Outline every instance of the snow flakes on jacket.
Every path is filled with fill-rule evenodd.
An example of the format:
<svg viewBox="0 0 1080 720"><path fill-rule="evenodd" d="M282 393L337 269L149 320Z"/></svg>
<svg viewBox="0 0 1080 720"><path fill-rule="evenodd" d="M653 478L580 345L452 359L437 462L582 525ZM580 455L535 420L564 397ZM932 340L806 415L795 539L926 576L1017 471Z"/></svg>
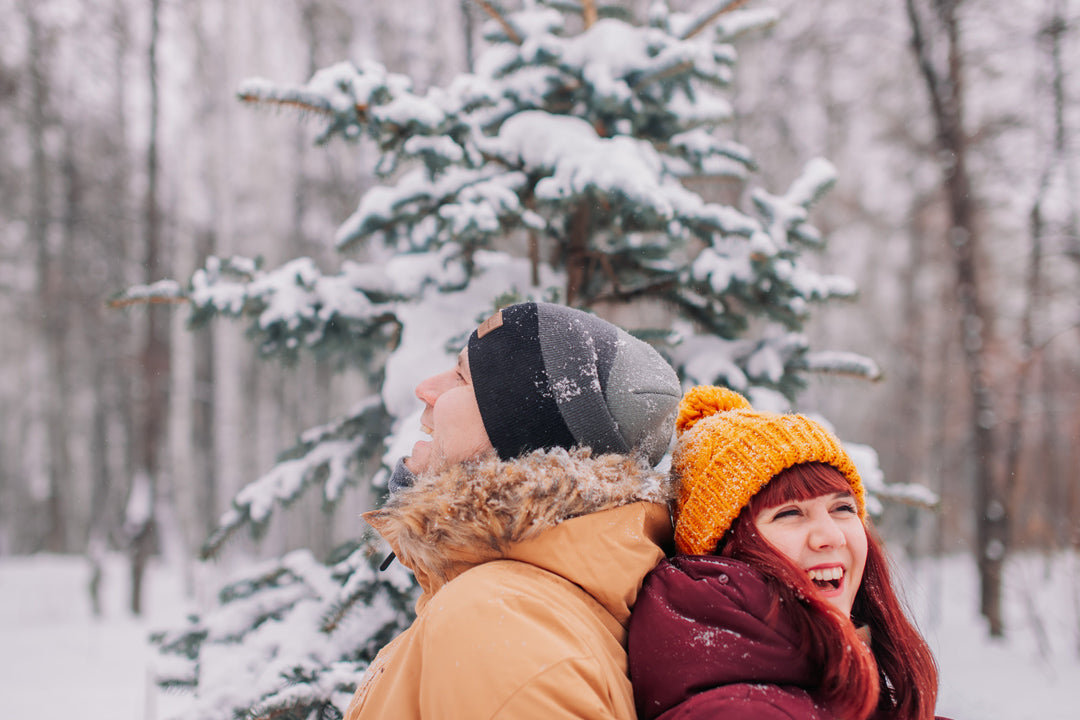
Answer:
<svg viewBox="0 0 1080 720"><path fill-rule="evenodd" d="M640 720L703 720L721 717L727 720L826 720L832 716L810 696L820 674L811 663L791 616L776 604L776 597L760 571L743 562L725 557L680 555L663 561L646 579L630 626L629 659Z"/></svg>
<svg viewBox="0 0 1080 720"><path fill-rule="evenodd" d="M383 509L364 515L417 577L424 589L413 625L386 647L372 663L346 714L347 720L367 718L626 718L635 718L625 650L626 627L643 578L663 556L660 544L671 538L666 477L632 458L616 455L592 456L586 451L551 450L504 462L494 458L418 479L412 487L395 495Z"/></svg>

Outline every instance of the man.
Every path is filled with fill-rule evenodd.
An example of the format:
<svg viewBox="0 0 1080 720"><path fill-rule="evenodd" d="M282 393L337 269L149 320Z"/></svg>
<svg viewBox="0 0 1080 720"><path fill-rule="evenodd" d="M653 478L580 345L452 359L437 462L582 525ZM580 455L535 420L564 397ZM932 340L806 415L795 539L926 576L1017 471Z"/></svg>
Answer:
<svg viewBox="0 0 1080 720"><path fill-rule="evenodd" d="M474 331L453 368L420 382L415 393L426 404L421 420L431 439L416 443L410 458L396 469L386 507L364 517L388 542L399 560L414 572L423 590L414 623L381 651L371 665L346 714L347 720L398 718L635 718L632 692L627 675L625 628L643 576L664 556L660 546L670 538L667 476L652 469L668 449L681 390L674 370L648 345L589 313L553 304L524 302L501 310Z"/></svg>

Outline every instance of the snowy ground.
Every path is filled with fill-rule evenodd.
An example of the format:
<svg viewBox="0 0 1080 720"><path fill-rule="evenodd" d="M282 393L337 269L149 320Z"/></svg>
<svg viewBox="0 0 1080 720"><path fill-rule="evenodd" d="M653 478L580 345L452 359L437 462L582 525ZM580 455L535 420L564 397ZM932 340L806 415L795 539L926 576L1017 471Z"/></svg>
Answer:
<svg viewBox="0 0 1080 720"><path fill-rule="evenodd" d="M0 701L4 720L150 720L183 715L183 697L154 690L149 671L151 652L144 643L147 632L181 618L187 607L179 575L155 567L150 578L146 620L133 619L123 610L127 572L121 558L111 558L107 566L103 618L92 618L86 588L88 571L82 558L40 556L0 559ZM968 558L952 557L940 562L924 563L902 577L908 596L942 668L939 712L957 720L1075 720L1080 696L1080 557L1059 557L1051 563L1033 556L1011 563L1006 596L1010 637L1002 642L988 642L975 615L976 576Z"/></svg>

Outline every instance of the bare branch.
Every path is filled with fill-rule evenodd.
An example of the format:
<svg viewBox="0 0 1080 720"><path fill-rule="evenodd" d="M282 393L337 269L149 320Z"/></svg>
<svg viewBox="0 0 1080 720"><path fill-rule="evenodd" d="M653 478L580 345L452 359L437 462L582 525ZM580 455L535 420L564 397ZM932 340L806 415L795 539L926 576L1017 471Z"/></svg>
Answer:
<svg viewBox="0 0 1080 720"><path fill-rule="evenodd" d="M334 116L334 111L327 107L292 98L268 98L252 92L243 92L238 94L238 98L242 101L250 104L269 105L299 110L303 112L311 112L326 116ZM356 113L362 117L368 109L366 105L358 103L354 105Z"/></svg>
<svg viewBox="0 0 1080 720"><path fill-rule="evenodd" d="M190 302L189 298L183 297L144 296L142 297L123 297L109 300L106 305L110 308L120 308L138 305L181 304Z"/></svg>
<svg viewBox="0 0 1080 720"><path fill-rule="evenodd" d="M485 0L474 0L486 13L500 24L511 41L518 45L522 44L522 38L514 29L504 15Z"/></svg>
<svg viewBox="0 0 1080 720"><path fill-rule="evenodd" d="M904 0L912 32L911 44L919 67L927 87L935 117L940 118L945 118L945 100L940 77L931 58L924 31L922 21L919 17L914 0ZM940 138L941 129L938 133Z"/></svg>
<svg viewBox="0 0 1080 720"><path fill-rule="evenodd" d="M589 28L598 20L598 12L595 0L583 0L582 6L583 10L583 18L585 30Z"/></svg>
<svg viewBox="0 0 1080 720"><path fill-rule="evenodd" d="M737 8L744 4L747 0L730 0L726 3L722 4L710 14L701 18L683 34L682 39L689 39L699 33L713 22L720 16Z"/></svg>

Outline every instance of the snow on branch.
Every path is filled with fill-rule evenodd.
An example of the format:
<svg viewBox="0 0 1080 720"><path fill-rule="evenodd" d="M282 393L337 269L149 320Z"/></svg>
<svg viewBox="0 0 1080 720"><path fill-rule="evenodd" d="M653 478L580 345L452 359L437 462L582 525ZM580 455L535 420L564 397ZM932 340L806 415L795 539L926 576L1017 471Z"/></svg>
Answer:
<svg viewBox="0 0 1080 720"><path fill-rule="evenodd" d="M780 19L780 13L774 8L756 8L741 10L725 15L719 19L715 26L715 37L722 42L730 43L750 33L768 29L777 24Z"/></svg>
<svg viewBox="0 0 1080 720"><path fill-rule="evenodd" d="M882 373L879 366L872 359L855 353L838 351L819 351L806 354L803 360L805 369L814 373L844 376L876 381L882 380Z"/></svg>
<svg viewBox="0 0 1080 720"><path fill-rule="evenodd" d="M337 504L345 487L356 482L357 466L367 459L377 456L390 426L389 417L378 396L367 400L340 421L306 431L294 447L284 452L275 466L261 477L242 488L233 500L231 508L223 514L216 529L204 543L201 554L204 559L215 556L227 540L246 524L256 536L264 530L275 507L280 504L287 506L312 487L322 485L324 508L331 509Z"/></svg>
<svg viewBox="0 0 1080 720"><path fill-rule="evenodd" d="M736 9L747 1L745 0L719 0L701 14L680 36L684 39L689 39L696 35L715 21L723 14Z"/></svg>
<svg viewBox="0 0 1080 720"><path fill-rule="evenodd" d="M685 175L726 174L739 178L745 178L748 170L755 170L757 166L752 154L748 148L734 141L715 137L710 131L702 127L696 127L684 132L673 135L668 143L663 149L666 155L683 159L691 164L692 168L680 173ZM717 172L718 168L709 163L717 158L726 159L726 173Z"/></svg>
<svg viewBox="0 0 1080 720"><path fill-rule="evenodd" d="M317 141L321 145L337 134L348 140L357 140L364 130L384 147L398 146L414 134L439 135L446 129L449 114L438 91L434 91L423 97L413 94L409 77L389 72L378 62L368 61L359 65L343 62L317 71L304 86L281 86L260 78L250 79L242 83L238 91L239 99L252 103L294 108L319 114L327 119L327 125Z"/></svg>
<svg viewBox="0 0 1080 720"><path fill-rule="evenodd" d="M511 42L520 45L522 42L522 38L508 21L505 16L490 3L485 0L474 0L486 13L500 25Z"/></svg>
<svg viewBox="0 0 1080 720"><path fill-rule="evenodd" d="M856 466L867 494L866 501L868 513L877 517L884 511L883 502L892 502L925 509L932 509L937 507L940 501L937 495L926 487L915 483L886 483L880 465L877 453L871 446L855 443L844 443L844 448Z"/></svg>
<svg viewBox="0 0 1080 720"><path fill-rule="evenodd" d="M459 245L482 246L514 229L523 226L543 227L543 222L523 206L520 199L528 180L524 172L493 164L480 169L450 168L434 180L420 168L404 174L395 185L376 186L364 194L356 211L339 228L335 242L340 249L349 249L367 238L378 237L402 252L433 251L441 244L444 249ZM444 251L438 251L445 268L454 259ZM438 284L453 284L443 273L432 273L432 280L443 274Z"/></svg>
<svg viewBox="0 0 1080 720"><path fill-rule="evenodd" d="M785 196L788 202L808 209L823 197L835 184L837 177L836 167L829 162L821 158L817 158L807 163L801 175L793 182Z"/></svg>
<svg viewBox="0 0 1080 720"><path fill-rule="evenodd" d="M344 622L355 606L368 606L383 594L394 603L410 608L417 591L414 575L399 563L392 563L384 569L375 565L381 562L388 550L383 544L381 553L377 553L375 544L358 543L350 553L334 567L334 577L344 580L337 593L328 605L322 619L321 629L325 632L333 632ZM378 647L373 647L368 650L378 651Z"/></svg>
<svg viewBox="0 0 1080 720"><path fill-rule="evenodd" d="M225 259L210 257L192 277L188 294L193 307L190 324L200 326L216 315L251 319L249 333L258 340L262 355L279 355L291 361L302 348L327 354L360 338L387 340L398 332L399 324L393 310L397 296L387 289L384 271L375 267L368 273L358 264L344 263L341 275L324 275L309 257L296 258L273 270L262 270L259 262L241 257Z"/></svg>
<svg viewBox="0 0 1080 720"><path fill-rule="evenodd" d="M118 308L136 305L155 304L175 304L188 302L188 298L181 285L174 280L164 279L154 283L131 286L116 294L108 300L108 306L112 308Z"/></svg>
<svg viewBox="0 0 1080 720"><path fill-rule="evenodd" d="M346 560L323 565L308 550L299 550L253 569L221 590L218 609L203 617L193 617L181 631L155 633L151 639L160 648L164 661L155 668L160 682L195 691L195 699L184 711L184 719L227 720L240 716L251 718L331 716L347 703L377 650L405 627L411 618L409 608L416 598L413 583L383 583L375 574L372 547L346 548ZM353 610L348 632L314 631L352 575L365 579L369 605ZM350 566L358 562L364 566L362 571Z"/></svg>

